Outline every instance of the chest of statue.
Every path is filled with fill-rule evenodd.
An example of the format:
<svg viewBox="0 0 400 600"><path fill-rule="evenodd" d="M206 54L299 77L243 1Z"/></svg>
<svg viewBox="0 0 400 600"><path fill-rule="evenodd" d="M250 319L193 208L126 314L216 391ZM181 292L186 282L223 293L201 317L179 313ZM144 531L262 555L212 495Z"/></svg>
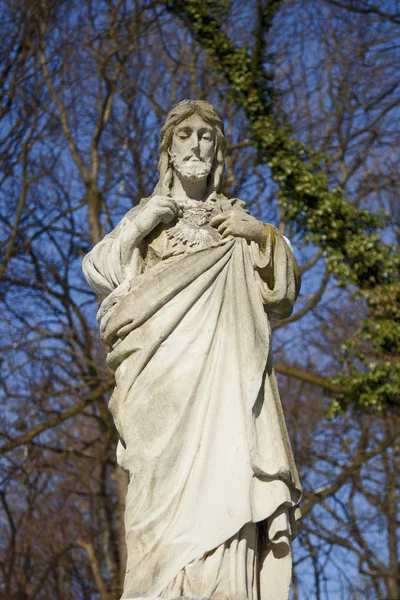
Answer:
<svg viewBox="0 0 400 600"><path fill-rule="evenodd" d="M172 256L184 253L194 252L219 245L223 239L218 230L210 225L210 219L221 211L214 201L199 202L194 200L179 203L182 213L178 219L171 224L159 226L148 240L147 247L145 248L146 268L150 268L155 264Z"/></svg>

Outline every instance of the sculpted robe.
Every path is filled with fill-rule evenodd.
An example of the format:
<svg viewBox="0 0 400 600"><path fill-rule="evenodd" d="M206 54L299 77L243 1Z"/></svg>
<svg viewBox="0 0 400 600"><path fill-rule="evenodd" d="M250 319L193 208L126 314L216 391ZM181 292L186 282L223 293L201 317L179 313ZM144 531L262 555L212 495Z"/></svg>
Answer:
<svg viewBox="0 0 400 600"><path fill-rule="evenodd" d="M295 512L301 493L280 401L272 361L270 319L289 316L299 289L299 270L288 242L275 228L265 248L236 237L222 238L216 230L196 219L196 209L173 224L160 226L144 240L134 231L130 247L124 232L142 208L137 206L127 214L117 228L94 248L84 260L84 273L94 291L107 296L97 313L103 342L109 345L108 363L115 372L116 386L109 404L121 439L117 452L119 464L130 473L125 516L128 558L123 598L196 596L226 600L278 598L269 592L274 568L268 567L268 555L280 558L290 553L290 542L295 533ZM206 201L212 216L224 210L244 210L244 203L216 194Z"/></svg>

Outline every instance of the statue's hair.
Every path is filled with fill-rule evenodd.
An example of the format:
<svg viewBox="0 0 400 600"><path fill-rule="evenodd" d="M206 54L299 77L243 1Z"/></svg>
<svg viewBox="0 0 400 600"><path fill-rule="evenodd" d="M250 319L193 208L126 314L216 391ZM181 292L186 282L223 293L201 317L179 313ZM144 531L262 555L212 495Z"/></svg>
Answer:
<svg viewBox="0 0 400 600"><path fill-rule="evenodd" d="M210 195L214 191L220 192L225 162L226 140L224 134L223 122L217 110L208 101L194 100L183 100L174 106L172 110L168 113L165 123L161 131L159 163L158 161L159 180L154 190L154 194L169 195L173 182L173 170L170 161L169 151L172 143L172 139L175 128L183 121L194 114L198 115L208 124L213 127L215 134L215 151L213 163L211 171L208 177L206 196Z"/></svg>

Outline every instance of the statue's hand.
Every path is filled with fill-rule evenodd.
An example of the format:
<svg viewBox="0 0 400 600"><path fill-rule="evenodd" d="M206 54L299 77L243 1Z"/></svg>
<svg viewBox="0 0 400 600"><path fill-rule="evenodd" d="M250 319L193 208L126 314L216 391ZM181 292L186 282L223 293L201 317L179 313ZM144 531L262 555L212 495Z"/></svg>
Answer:
<svg viewBox="0 0 400 600"><path fill-rule="evenodd" d="M267 235L265 226L262 222L243 211L233 209L233 210L216 216L211 220L210 224L218 229L219 233L225 238L230 235L243 238L249 241L255 241L261 246L265 245Z"/></svg>
<svg viewBox="0 0 400 600"><path fill-rule="evenodd" d="M135 223L140 232L144 237L150 233L155 227L161 223L168 223L178 216L180 212L180 209L177 203L171 197L159 195L155 195L148 201L135 219Z"/></svg>

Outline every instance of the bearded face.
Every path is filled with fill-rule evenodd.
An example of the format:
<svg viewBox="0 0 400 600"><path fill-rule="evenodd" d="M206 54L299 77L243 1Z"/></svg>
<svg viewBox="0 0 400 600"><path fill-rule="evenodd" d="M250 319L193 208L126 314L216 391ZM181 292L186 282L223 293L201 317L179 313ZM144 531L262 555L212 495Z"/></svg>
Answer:
<svg viewBox="0 0 400 600"><path fill-rule="evenodd" d="M174 170L180 177L193 183L200 180L207 178L212 168L215 151L215 133L212 127L196 114L193 115L181 122L176 128L173 135L171 147L169 151L170 162Z"/></svg>

